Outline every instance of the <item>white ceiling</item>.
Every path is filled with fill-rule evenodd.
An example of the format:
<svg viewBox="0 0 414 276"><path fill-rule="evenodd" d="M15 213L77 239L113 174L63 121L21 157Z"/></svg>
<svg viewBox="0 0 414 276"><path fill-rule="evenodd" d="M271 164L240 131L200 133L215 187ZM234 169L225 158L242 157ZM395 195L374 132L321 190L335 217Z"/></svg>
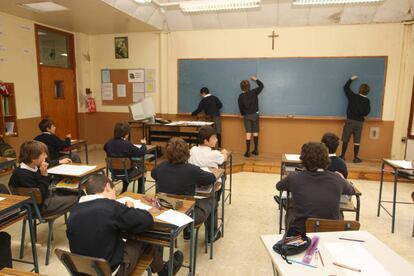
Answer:
<svg viewBox="0 0 414 276"><path fill-rule="evenodd" d="M152 3L146 4L138 4L131 0L101 0L127 13L131 14L140 20L163 30L170 31L228 28L248 28L259 27L292 26L328 25L337 24L358 24L399 22L413 19L414 9L414 0L385 0L378 4L347 4L323 6L292 6L292 0L262 0L261 8L238 11L228 11L197 13L190 14L184 13L177 7L170 7L164 8L164 11ZM168 2L177 2L177 0L160 0L161 3ZM153 12L154 9L160 12L155 16Z"/></svg>
<svg viewBox="0 0 414 276"><path fill-rule="evenodd" d="M70 8L66 11L43 13L38 13L19 7L18 4L46 1L48 0L0 0L0 11L71 31L92 34L101 34L159 30L168 31L240 28L325 25L340 24L358 24L400 22L413 19L414 11L414 0L385 0L378 4L356 4L321 6L292 6L292 0L262 0L260 8L237 11L227 11L200 13L183 13L177 6L173 7L161 8L152 3L139 4L132 0L49 0ZM167 2L176 2L182 0L158 0L162 3Z"/></svg>

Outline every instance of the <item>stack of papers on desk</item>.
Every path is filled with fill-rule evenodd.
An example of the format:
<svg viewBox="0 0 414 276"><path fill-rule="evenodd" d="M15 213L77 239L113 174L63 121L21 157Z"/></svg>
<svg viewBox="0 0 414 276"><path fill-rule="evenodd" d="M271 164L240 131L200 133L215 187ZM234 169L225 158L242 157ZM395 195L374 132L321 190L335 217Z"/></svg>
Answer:
<svg viewBox="0 0 414 276"><path fill-rule="evenodd" d="M285 154L285 158L289 161L300 161L298 162L302 161L300 159L300 155L298 154Z"/></svg>
<svg viewBox="0 0 414 276"><path fill-rule="evenodd" d="M0 197L0 201L4 200L5 198L4 197Z"/></svg>
<svg viewBox="0 0 414 276"><path fill-rule="evenodd" d="M400 167L404 169L413 169L412 164L412 162L411 161L401 160L386 160L396 166Z"/></svg>
<svg viewBox="0 0 414 276"><path fill-rule="evenodd" d="M64 164L48 169L48 173L51 174L60 175L64 175L79 176L92 170L96 168L96 166L80 165L75 165Z"/></svg>
<svg viewBox="0 0 414 276"><path fill-rule="evenodd" d="M174 210L169 210L157 216L156 219L175 225L179 227L181 227L194 221L193 220L191 217L190 217L184 214Z"/></svg>
<svg viewBox="0 0 414 276"><path fill-rule="evenodd" d="M150 206L141 202L140 200L136 200L132 198L128 197L123 197L116 200L124 205L126 201L130 201L134 203L134 208L144 210L148 210L152 208L152 206Z"/></svg>

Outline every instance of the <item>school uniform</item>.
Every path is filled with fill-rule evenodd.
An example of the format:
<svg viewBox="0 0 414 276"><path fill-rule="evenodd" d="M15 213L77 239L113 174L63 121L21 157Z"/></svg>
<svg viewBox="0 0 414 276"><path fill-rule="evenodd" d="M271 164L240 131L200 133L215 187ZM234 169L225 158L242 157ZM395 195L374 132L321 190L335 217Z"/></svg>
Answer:
<svg viewBox="0 0 414 276"><path fill-rule="evenodd" d="M135 158L144 157L147 151L146 145L142 145L138 147L133 144L128 140L123 138L112 138L104 145L104 149L108 157L120 157ZM135 177L140 173L144 173L135 165L128 169L128 174L129 178ZM126 191L129 183L124 177L123 182L123 187L122 192ZM114 170L115 175L124 175L124 170ZM140 184L138 185L139 189L138 192L143 193L141 184L144 179L140 178Z"/></svg>
<svg viewBox="0 0 414 276"><path fill-rule="evenodd" d="M192 112L192 116L194 116L198 114L203 111L206 115L211 117L217 134L220 135L221 133L221 127L220 110L223 106L220 100L215 96L210 94L206 94L208 95L203 96L203 98L200 102L196 110Z"/></svg>
<svg viewBox="0 0 414 276"><path fill-rule="evenodd" d="M187 195L191 196L195 195L196 186L207 186L215 183L216 179L213 173L207 172L192 164L172 164L167 161L165 161L152 170L151 175L156 182L156 188L157 192L179 195ZM195 224L201 223L207 219L211 212L212 200L208 198L206 199L196 200L195 211Z"/></svg>
<svg viewBox="0 0 414 276"><path fill-rule="evenodd" d="M211 147L207 146L199 145L201 146L195 146L191 148L190 153L190 157L188 161L191 164L195 165L199 167L203 167L218 168L218 165L221 165L225 161L224 156L221 152L217 150L213 150Z"/></svg>
<svg viewBox="0 0 414 276"><path fill-rule="evenodd" d="M276 184L276 190L287 191L291 193L294 204L294 210L288 212L289 216L286 219L286 230L290 227L295 227L300 231L305 232L305 222L307 218L314 218L331 219L336 220L341 219L340 212L340 199L342 194L351 195L355 193L353 187L344 179L336 173L329 171L320 170L313 172L309 171L293 172Z"/></svg>
<svg viewBox="0 0 414 276"><path fill-rule="evenodd" d="M256 80L258 87L257 87L246 92L240 93L238 100L238 104L240 112L244 119L244 125L247 133L255 133L259 132L259 111L258 96L262 91L264 87L263 83L259 80Z"/></svg>
<svg viewBox="0 0 414 276"><path fill-rule="evenodd" d="M130 275L139 259L144 253L153 257L153 261L151 267L155 273L163 269L162 252L162 247L131 240L124 241L122 238L124 233L139 234L151 228L153 224L153 219L151 214L146 211L128 207L114 200L109 199L99 195L89 195L81 197L79 204L73 208L68 219L66 232L69 242L69 246L72 253L105 259L109 262L112 272L116 275Z"/></svg>
<svg viewBox="0 0 414 276"><path fill-rule="evenodd" d="M342 159L336 156L336 154L329 154L329 155L331 162L328 168L327 169L328 171L337 172L341 173L344 177L346 179L348 175L347 167L345 161Z"/></svg>
<svg viewBox="0 0 414 276"><path fill-rule="evenodd" d="M48 156L49 166L52 167L58 165L60 159L65 156L59 153L67 148L71 147L71 139L67 137L63 141L57 136L49 132L43 132L43 133L35 137L34 140L39 141L45 144L48 148ZM70 153L69 157L72 161L77 163L81 163L81 160L78 154L74 153Z"/></svg>
<svg viewBox="0 0 414 276"><path fill-rule="evenodd" d="M57 214L61 214L71 208L77 203L78 199L78 194L77 192L64 189L49 190L49 186L51 183L51 179L49 175L45 176L41 175L40 171L37 167L33 169L24 163L20 163L19 167L15 169L9 181L9 186L16 187L20 187L39 188L41 192L43 199L43 203L40 207L41 212L42 216L51 216Z"/></svg>

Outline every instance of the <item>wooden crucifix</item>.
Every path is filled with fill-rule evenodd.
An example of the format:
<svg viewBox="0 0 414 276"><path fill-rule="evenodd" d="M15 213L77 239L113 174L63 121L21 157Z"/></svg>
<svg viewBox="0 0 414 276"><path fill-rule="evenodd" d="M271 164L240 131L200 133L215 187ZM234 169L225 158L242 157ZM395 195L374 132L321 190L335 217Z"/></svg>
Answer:
<svg viewBox="0 0 414 276"><path fill-rule="evenodd" d="M272 34L267 37L272 38L272 50L274 50L275 38L279 37L279 35L276 35L274 30L273 32L272 30Z"/></svg>

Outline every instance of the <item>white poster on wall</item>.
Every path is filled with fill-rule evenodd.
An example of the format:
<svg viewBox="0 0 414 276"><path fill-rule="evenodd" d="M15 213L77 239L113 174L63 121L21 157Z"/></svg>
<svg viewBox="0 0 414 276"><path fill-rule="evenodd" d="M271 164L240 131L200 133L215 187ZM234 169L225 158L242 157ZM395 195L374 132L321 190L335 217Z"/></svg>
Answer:
<svg viewBox="0 0 414 276"><path fill-rule="evenodd" d="M128 70L128 82L144 82L145 80L145 73L144 69L135 69L133 70Z"/></svg>
<svg viewBox="0 0 414 276"><path fill-rule="evenodd" d="M117 84L117 97L126 97L126 85L124 84Z"/></svg>
<svg viewBox="0 0 414 276"><path fill-rule="evenodd" d="M144 83L133 83L133 93L144 93L145 91L145 87Z"/></svg>
<svg viewBox="0 0 414 276"><path fill-rule="evenodd" d="M145 92L152 93L150 92L155 92L155 81L147 81L145 84Z"/></svg>
<svg viewBox="0 0 414 276"><path fill-rule="evenodd" d="M103 83L101 84L102 100L113 100L113 84L111 83Z"/></svg>
<svg viewBox="0 0 414 276"><path fill-rule="evenodd" d="M148 81L154 81L156 80L155 69L146 69L145 72L145 80Z"/></svg>

